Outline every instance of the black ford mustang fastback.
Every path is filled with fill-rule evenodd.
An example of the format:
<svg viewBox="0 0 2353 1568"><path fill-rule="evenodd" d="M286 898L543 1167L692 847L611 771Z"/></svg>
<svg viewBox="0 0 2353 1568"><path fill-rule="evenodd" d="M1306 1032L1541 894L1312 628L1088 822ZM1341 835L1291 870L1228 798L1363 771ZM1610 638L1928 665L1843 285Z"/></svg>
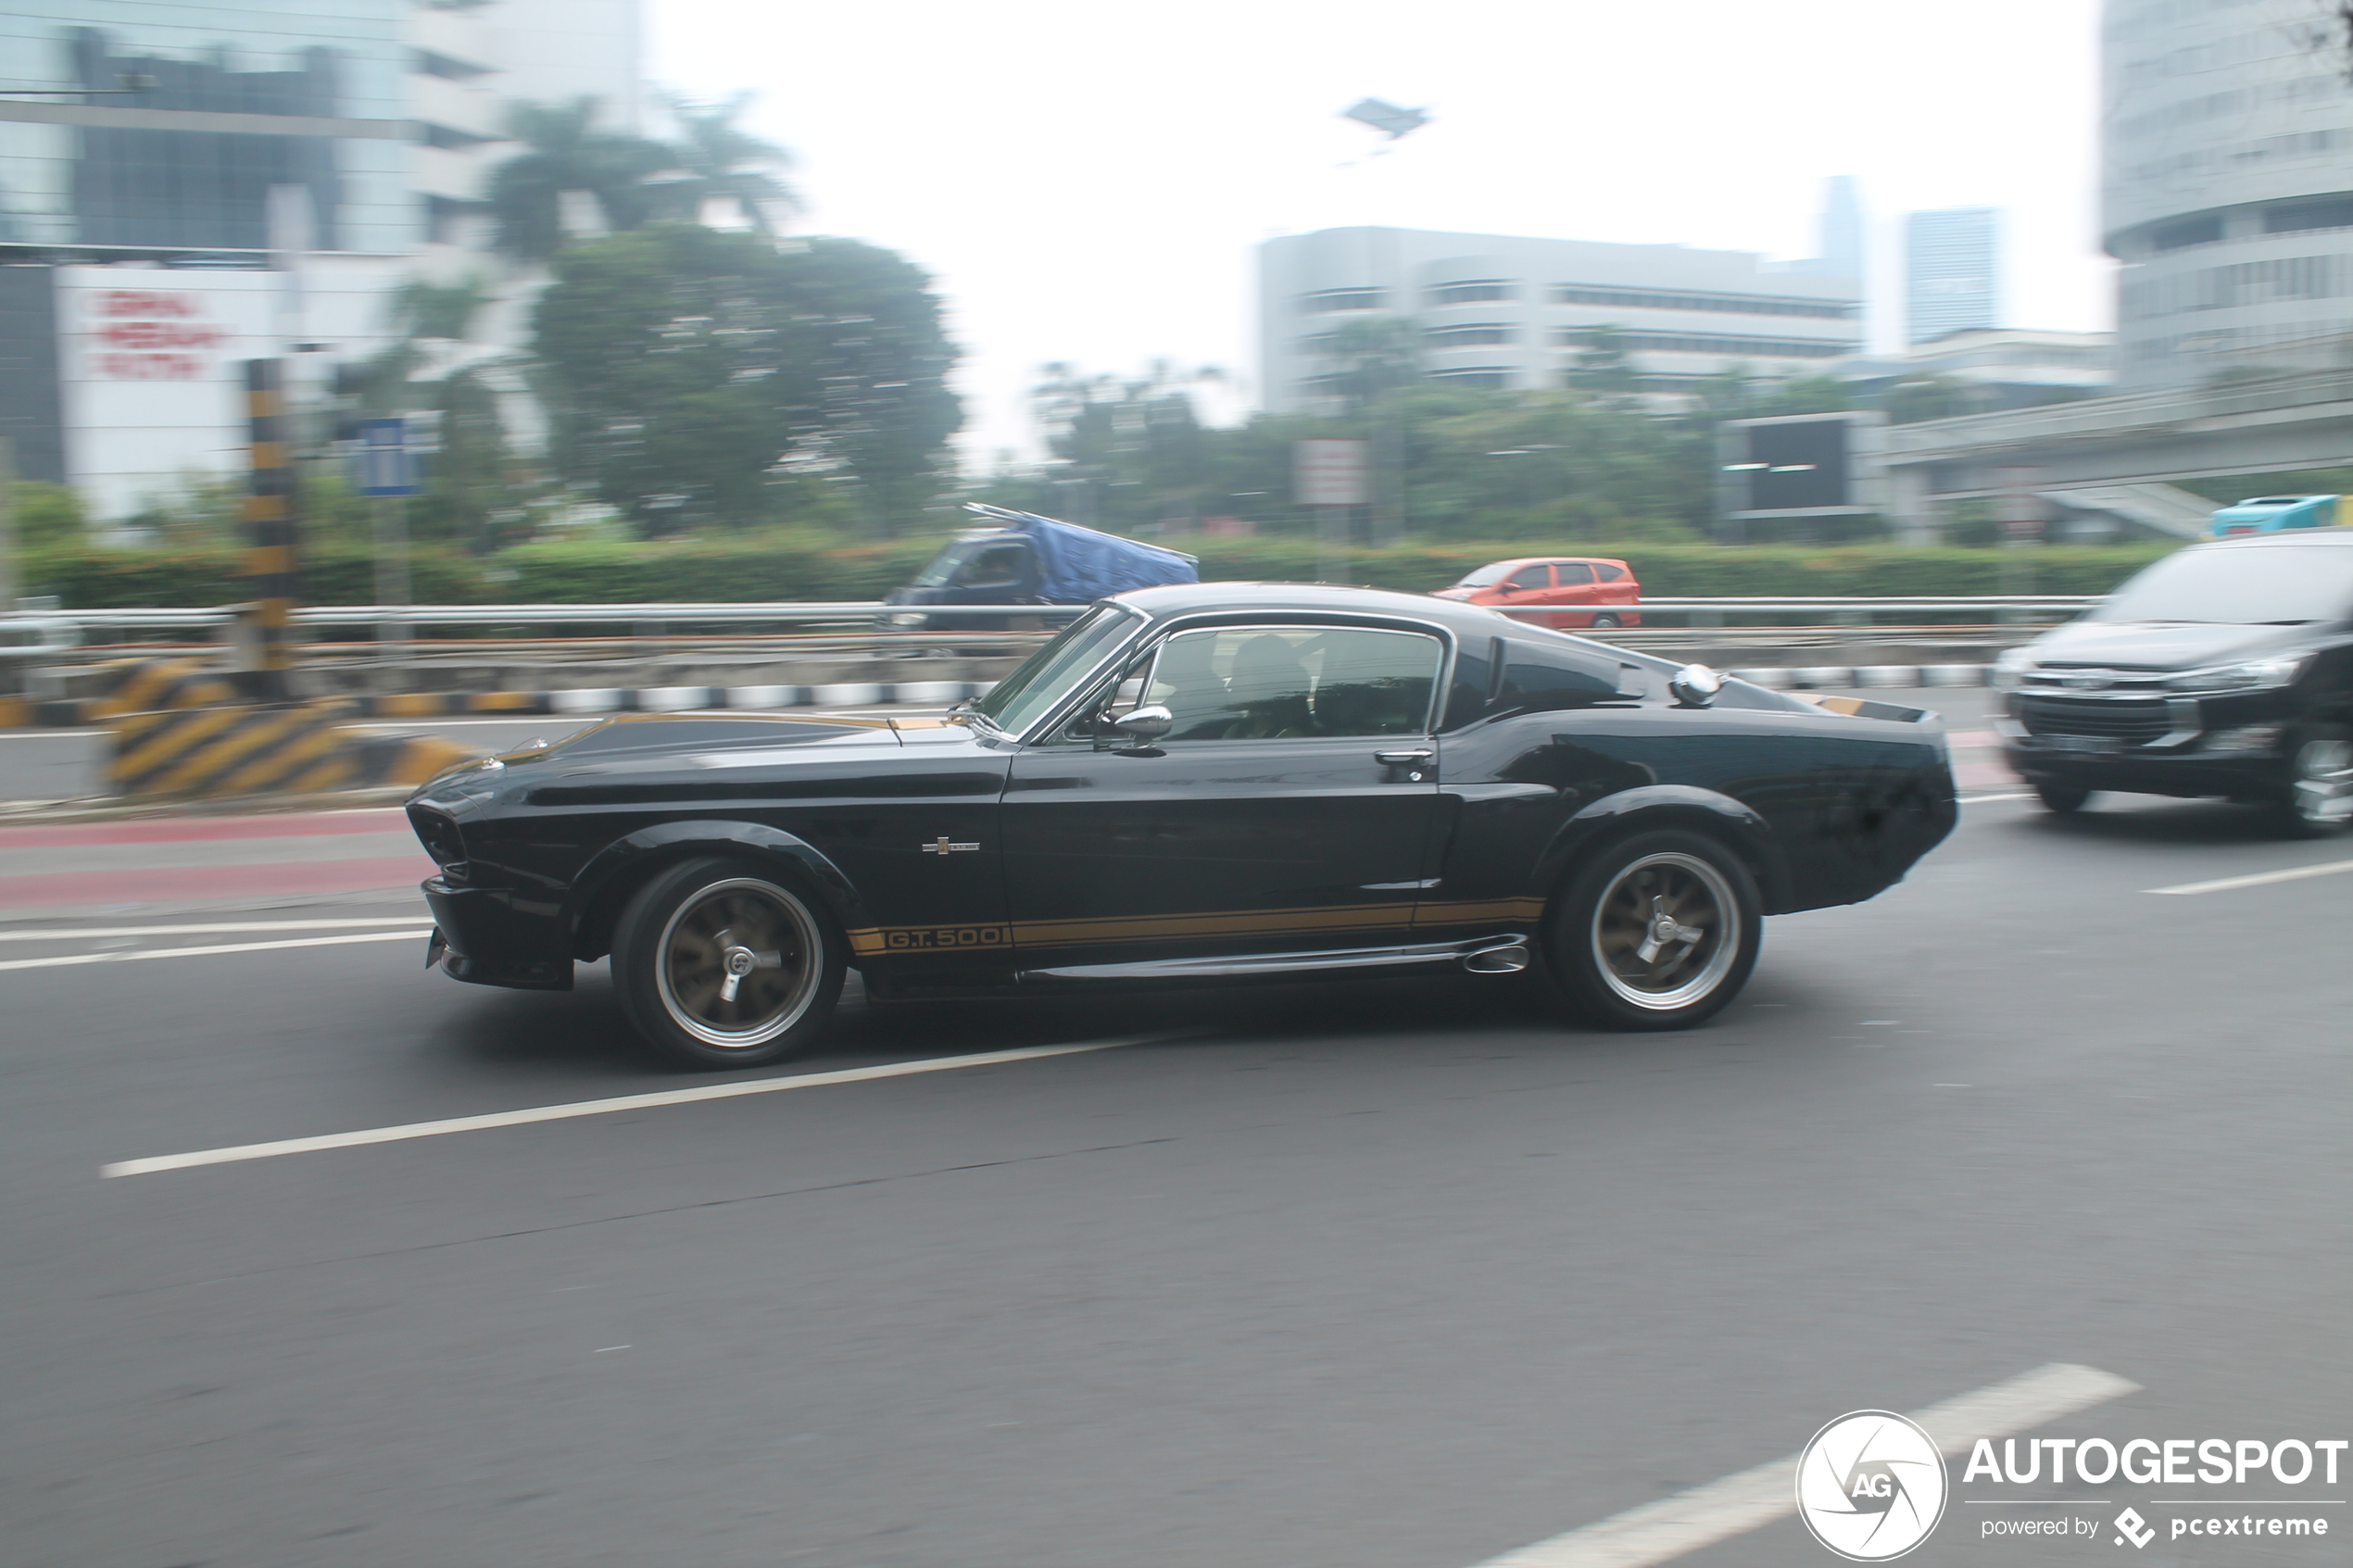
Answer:
<svg viewBox="0 0 2353 1568"><path fill-rule="evenodd" d="M558 743L445 772L411 797L408 814L442 872L423 886L438 924L430 952L457 979L523 988L569 988L575 962L610 956L626 1012L653 1044L694 1065L743 1067L787 1056L824 1028L849 966L876 1000L1113 982L1162 984L1428 965L1508 975L1530 968L1571 1014L1608 1027L1656 1030L1704 1021L1733 998L1757 959L1761 916L1860 901L1890 886L1952 829L1957 812L1942 726L1919 710L1846 699L1817 704L1437 598L1362 589L1216 583L1140 590L1095 605L981 698L941 720L849 720L739 714L614 718Z"/></svg>

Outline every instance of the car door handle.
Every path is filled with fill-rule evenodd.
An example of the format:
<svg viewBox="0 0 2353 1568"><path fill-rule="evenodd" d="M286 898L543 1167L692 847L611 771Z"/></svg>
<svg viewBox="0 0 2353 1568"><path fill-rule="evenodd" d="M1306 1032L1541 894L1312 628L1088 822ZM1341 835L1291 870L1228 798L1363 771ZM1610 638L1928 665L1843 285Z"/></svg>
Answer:
<svg viewBox="0 0 2353 1568"><path fill-rule="evenodd" d="M1377 761L1388 766L1415 767L1425 766L1436 759L1434 751L1428 749L1378 751L1374 754Z"/></svg>

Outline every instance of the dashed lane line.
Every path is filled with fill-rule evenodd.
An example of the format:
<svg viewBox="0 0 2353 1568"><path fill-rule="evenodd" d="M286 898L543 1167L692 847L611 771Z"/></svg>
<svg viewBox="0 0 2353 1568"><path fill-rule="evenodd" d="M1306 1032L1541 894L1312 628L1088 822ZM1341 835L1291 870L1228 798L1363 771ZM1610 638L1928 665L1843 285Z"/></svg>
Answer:
<svg viewBox="0 0 2353 1568"><path fill-rule="evenodd" d="M399 940L413 941L422 934L413 924L406 929L258 942L152 948L121 949L0 961L0 971L118 963Z"/></svg>
<svg viewBox="0 0 2353 1568"><path fill-rule="evenodd" d="M1485 1561L1478 1568L1648 1568L1794 1513L1798 1454L1792 1455ZM1925 1409L1911 1416L1948 1455L1968 1452L1979 1437L1998 1438L2025 1431L2136 1390L2139 1386L2108 1373L2082 1365L2051 1364Z"/></svg>
<svg viewBox="0 0 2353 1568"><path fill-rule="evenodd" d="M2157 895L2200 895L2353 872L2353 859L2201 882L2152 888L2144 891Z"/></svg>
<svg viewBox="0 0 2353 1568"><path fill-rule="evenodd" d="M356 919L262 921L240 922L210 922L92 928L53 927L44 930L0 931L0 942L56 942L169 935L344 929L354 927L429 926L435 923L433 917L407 915Z"/></svg>
<svg viewBox="0 0 2353 1568"><path fill-rule="evenodd" d="M101 1166L100 1176L110 1178L444 1135L699 1102L1101 1051L1183 1037L1194 1031L1176 1031L1058 1046L1033 1047L650 1093L132 1160Z"/></svg>

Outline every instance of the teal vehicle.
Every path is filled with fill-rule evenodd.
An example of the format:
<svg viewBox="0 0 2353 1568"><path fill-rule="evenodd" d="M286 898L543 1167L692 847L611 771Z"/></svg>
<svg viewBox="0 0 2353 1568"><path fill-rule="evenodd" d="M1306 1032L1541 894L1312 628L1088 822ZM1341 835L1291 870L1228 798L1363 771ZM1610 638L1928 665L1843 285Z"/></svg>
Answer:
<svg viewBox="0 0 2353 1568"><path fill-rule="evenodd" d="M2348 505L2348 497L2334 495L2257 496L2217 510L2211 520L2211 534L2221 537L2306 528L2353 524L2353 505Z"/></svg>

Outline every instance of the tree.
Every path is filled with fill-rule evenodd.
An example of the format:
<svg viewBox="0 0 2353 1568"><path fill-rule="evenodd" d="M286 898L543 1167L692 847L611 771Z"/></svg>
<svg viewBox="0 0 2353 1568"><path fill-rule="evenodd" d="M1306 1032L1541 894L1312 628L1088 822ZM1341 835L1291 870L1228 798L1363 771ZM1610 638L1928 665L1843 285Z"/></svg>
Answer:
<svg viewBox="0 0 2353 1568"><path fill-rule="evenodd" d="M1610 407L1632 408L1641 386L1638 368L1626 346L1622 329L1613 324L1602 324L1576 332L1577 347L1567 373L1567 384Z"/></svg>
<svg viewBox="0 0 2353 1568"><path fill-rule="evenodd" d="M1165 358L1154 360L1140 376L1087 375L1064 361L1040 367L1047 379L1032 389L1031 407L1051 452L1066 466L1067 481L1085 484L1085 504L1071 508L1076 520L1127 530L1173 519L1198 520L1205 495L1201 470L1208 449L1191 396L1194 387L1224 381L1225 371L1211 365L1186 370Z"/></svg>
<svg viewBox="0 0 2353 1568"><path fill-rule="evenodd" d="M1348 320L1326 334L1320 353L1336 365L1324 378L1325 383L1341 403L1344 413L1352 418L1363 415L1384 397L1419 382L1423 375L1422 333L1409 320L1387 315L1374 315Z"/></svg>
<svg viewBox="0 0 2353 1568"><path fill-rule="evenodd" d="M679 168L679 151L659 141L595 129L598 100L585 95L559 105L518 103L509 112L509 133L527 149L497 166L491 173L487 200L497 226L497 248L522 261L546 261L565 245L562 194L581 190L595 195L609 229L623 232L665 217L692 218L698 195L698 183L690 175L666 181L660 177Z"/></svg>
<svg viewBox="0 0 2353 1568"><path fill-rule="evenodd" d="M924 273L893 253L850 240L814 238L780 249L751 235L666 221L562 250L535 314L535 350L542 363L561 469L629 514L647 534L673 533L706 521L741 526L773 515L791 493L846 489L863 527L877 535L895 533L939 486L945 443L961 420L945 379L954 358Z"/></svg>
<svg viewBox="0 0 2353 1568"><path fill-rule="evenodd" d="M681 132L676 161L693 178L698 203L715 198L734 200L756 233L773 235L778 215L800 210L801 199L773 172L790 166L792 158L787 149L744 131L736 121L754 99L752 93L741 92L718 104L699 104L678 96L671 101Z"/></svg>

